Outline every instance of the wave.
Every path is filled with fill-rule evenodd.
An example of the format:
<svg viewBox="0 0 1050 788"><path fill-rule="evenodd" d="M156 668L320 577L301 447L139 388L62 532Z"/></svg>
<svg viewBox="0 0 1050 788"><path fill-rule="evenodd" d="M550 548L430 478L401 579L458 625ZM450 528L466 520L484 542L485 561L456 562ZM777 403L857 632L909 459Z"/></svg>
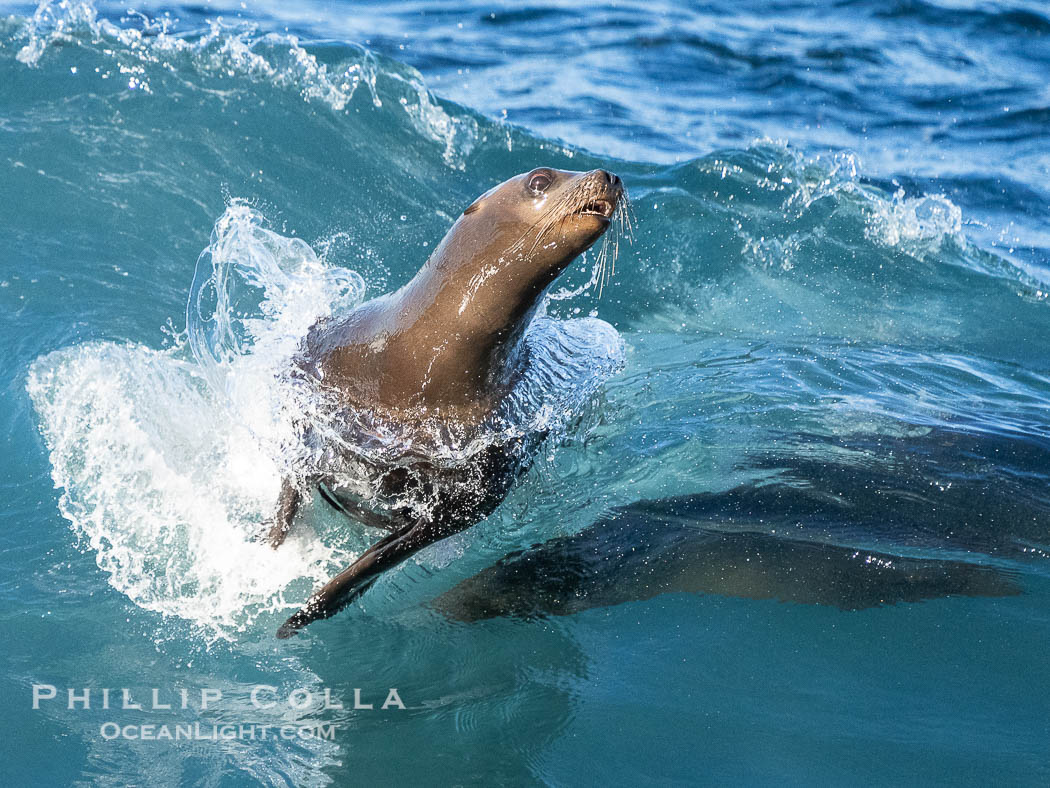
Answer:
<svg viewBox="0 0 1050 788"><path fill-rule="evenodd" d="M25 140L0 191L17 231L8 253L59 276L75 270L85 293L109 292L114 313L133 302L138 322L96 328L94 339L36 355L26 383L44 433L63 512L115 587L140 606L228 636L281 613L365 545L321 514L278 559L256 540L285 472L310 459L288 422L301 401L274 380L316 317L347 309L369 293L392 290L415 272L462 208L498 181L536 166L615 169L625 180L638 213L638 233L601 298L589 284L588 260L564 275L561 299L550 301L530 336L537 364L511 403L511 421L567 434L609 376L625 363L635 377L706 363L723 346L775 349L763 376L710 380L711 394L683 387L684 377L667 378L687 399L665 415L656 405L637 416L649 435L696 426L697 409L744 402L730 416L791 424L792 362L801 363L808 386L826 385L805 417L848 425L892 436L928 424L1015 433L1037 429L1046 393L1019 370L1048 368L1050 273L975 245L967 237L973 223L948 195L868 179L856 155L807 155L785 143L761 140L670 166L606 159L483 117L430 94L417 71L356 46L258 32L249 25L212 20L197 31L177 32L164 20L106 21L87 2L43 2L32 19L0 23L0 78L13 89L0 98L2 122ZM185 339L158 351L141 325L156 326L185 305L193 261L204 246L191 291ZM15 270L0 281L5 299L31 294L27 275ZM929 405L930 386L910 373L922 365L944 383ZM999 379L991 394L952 374ZM972 392L983 412L975 417L957 403ZM640 480L653 475L651 463L630 470ZM1013 385L1023 391L1023 408L1010 403ZM666 356L650 339L672 337ZM650 403L642 383L630 396Z"/></svg>
<svg viewBox="0 0 1050 788"><path fill-rule="evenodd" d="M615 323L685 333L759 337L772 340L841 337L855 344L892 342L913 350L945 350L1040 363L1047 357L1031 339L1036 326L1049 330L1047 305L1050 272L1039 266L1021 264L975 245L967 237L968 219L946 195L883 190L862 175L859 160L850 154L810 157L782 143L757 142L745 150L722 150L671 168L652 169L627 179L638 207L639 238L624 267L632 273L612 286L614 306L603 314ZM982 316L977 320L971 304L981 302Z"/></svg>
<svg viewBox="0 0 1050 788"><path fill-rule="evenodd" d="M14 40L25 39L15 58L26 66L39 66L51 48L73 44L87 45L110 57L116 68L108 73L127 84L128 89L152 93L151 76L159 70L192 69L201 75L240 76L297 91L305 101L321 103L336 111L345 111L359 89L365 87L375 107L382 107L384 98L400 109L420 133L444 146L443 157L448 164L461 167L463 157L469 154L477 134L476 122L468 115L452 119L427 90L420 74L409 66L380 58L362 46L343 46L338 67L331 66L303 48L296 36L257 32L254 26L224 23L221 18L210 21L206 32L175 35L169 19L140 17L142 28L122 27L100 16L92 3L81 0L43 0L31 18L13 32Z"/></svg>
<svg viewBox="0 0 1050 788"><path fill-rule="evenodd" d="M753 260L779 256L778 264L792 266L790 248L805 236L826 233L834 210L857 217L870 246L838 236L852 256L879 257L879 249L954 264L1019 282L1027 296L1042 298L1050 286L1050 273L1020 266L1008 258L983 252L965 241L966 216L945 194L881 190L863 176L861 160L849 153L809 156L780 141L758 140L742 150L721 150L668 168L633 162L611 162L490 120L432 95L416 70L354 44L304 43L294 36L260 32L251 25L212 19L200 30L176 34L169 19L130 18L126 27L103 19L89 2L42 2L31 19L16 21L7 33L18 62L33 67L53 84L60 74L91 72L109 84L92 81L71 92L66 78L62 89L73 96L90 91L112 111L124 110L119 133L137 132L127 143L143 149L143 158L157 166L172 143L163 129L140 121L150 113L171 118L178 135L188 122L218 127L205 152L173 140L191 172L213 163L206 158L222 158L234 171L251 168L238 154L243 132L224 128L232 111L241 114L235 125L266 140L269 150L295 159L305 176L320 181L320 169L338 164L346 192L371 198L349 206L345 224L376 223L375 207L395 219L406 215L386 208L398 198L445 223L476 195L505 177L543 162L576 169L606 165L622 171L635 191L658 198L651 208L640 201L646 241L637 257L671 256L697 273L711 272L711 263L694 242L720 237L715 210L740 226L734 233ZM286 194L274 195L267 181L290 171L274 160L275 173L252 172L248 182L267 203L289 211ZM320 163L311 163L312 148L297 149L317 137L329 144L329 120L338 121L335 136L346 149ZM206 114L182 120L185 91L207 103ZM96 137L103 132L95 127L92 141L103 176L115 157ZM686 245L679 245L675 214L684 213L698 220L687 228ZM283 102L290 96L327 108L331 118ZM124 107L135 93L152 93L150 103ZM337 184L317 183L320 191Z"/></svg>

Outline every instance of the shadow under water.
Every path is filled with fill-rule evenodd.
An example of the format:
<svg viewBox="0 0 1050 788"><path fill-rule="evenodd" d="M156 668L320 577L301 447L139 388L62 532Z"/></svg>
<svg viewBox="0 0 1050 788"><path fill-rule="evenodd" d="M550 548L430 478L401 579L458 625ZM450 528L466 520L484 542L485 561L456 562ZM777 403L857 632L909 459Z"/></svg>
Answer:
<svg viewBox="0 0 1050 788"><path fill-rule="evenodd" d="M1013 559L1047 557L1047 499L1025 467L1046 467L1046 449L1029 441L935 430L919 438L793 436L787 447L752 459L747 465L762 477L726 491L636 502L616 509L576 535L559 537L504 556L493 566L461 582L434 601L434 608L454 619L470 621L502 616L566 615L675 592L703 593L829 606L850 610L950 596L1007 596L1021 593ZM985 467L993 458L1001 478L990 484Z"/></svg>

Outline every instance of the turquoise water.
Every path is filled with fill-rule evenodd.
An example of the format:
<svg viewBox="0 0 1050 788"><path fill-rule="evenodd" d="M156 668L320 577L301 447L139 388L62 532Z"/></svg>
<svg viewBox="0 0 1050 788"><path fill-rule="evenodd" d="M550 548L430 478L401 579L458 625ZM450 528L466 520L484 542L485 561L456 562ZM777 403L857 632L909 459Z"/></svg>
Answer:
<svg viewBox="0 0 1050 788"><path fill-rule="evenodd" d="M3 361L1 743L10 784L511 784L936 783L1045 785L1050 779L1050 563L1050 273L1049 20L1041 3L916 2L502 5L447 3L163 5L8 4L0 26L0 343ZM532 468L489 519L391 571L349 609L288 642L272 635L315 585L375 538L316 500L292 540L276 554L255 539L277 493L283 437L271 376L315 317L396 288L414 273L463 207L500 180L538 166L616 171L630 190L638 227L599 298L588 257L559 279L539 331L559 415ZM544 573L523 584L488 571L522 549L536 561L610 555L644 579L598 570L608 589L554 610ZM234 329L205 354L187 333L187 303L198 261L230 265ZM823 605L729 592L751 561L774 561ZM713 572L698 593L660 582L661 538L683 528L686 563ZM854 604L863 567L884 567L875 598L904 599L894 561L920 563L930 584L898 604ZM143 741L142 726L272 726L266 737ZM461 592L482 578L484 592L514 600L528 614L480 616ZM691 514L660 525L637 503L679 496ZM66 689L91 688L91 708L69 707ZM623 511L643 512L634 528L601 528ZM302 733L319 723L336 725L332 739ZM827 567L846 567L841 585L826 585ZM33 709L33 684L56 689ZM118 708L124 687L143 710ZM380 708L394 687L405 708ZM323 708L325 690L345 708ZM223 693L202 709L202 691Z"/></svg>

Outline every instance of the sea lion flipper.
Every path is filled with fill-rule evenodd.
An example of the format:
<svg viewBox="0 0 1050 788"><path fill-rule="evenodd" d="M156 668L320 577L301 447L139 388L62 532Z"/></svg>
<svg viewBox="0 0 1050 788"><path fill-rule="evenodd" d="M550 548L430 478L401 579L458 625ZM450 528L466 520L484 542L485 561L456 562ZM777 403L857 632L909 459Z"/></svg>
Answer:
<svg viewBox="0 0 1050 788"><path fill-rule="evenodd" d="M318 486L318 491L324 501L337 511L369 527L392 532L404 531L413 525L413 521L394 513L380 513L372 510L352 500L340 497L325 484L321 482Z"/></svg>
<svg viewBox="0 0 1050 788"><path fill-rule="evenodd" d="M313 621L332 616L365 591L377 579L378 575L400 562L433 540L425 538L427 521L421 519L408 528L385 537L371 547L348 567L329 581L312 595L305 605L285 622L277 632L277 637L283 639L288 638Z"/></svg>
<svg viewBox="0 0 1050 788"><path fill-rule="evenodd" d="M301 500L301 493L297 485L290 479L285 479L282 484L282 488L278 498L277 510L267 537L271 546L275 549L283 543L290 529Z"/></svg>

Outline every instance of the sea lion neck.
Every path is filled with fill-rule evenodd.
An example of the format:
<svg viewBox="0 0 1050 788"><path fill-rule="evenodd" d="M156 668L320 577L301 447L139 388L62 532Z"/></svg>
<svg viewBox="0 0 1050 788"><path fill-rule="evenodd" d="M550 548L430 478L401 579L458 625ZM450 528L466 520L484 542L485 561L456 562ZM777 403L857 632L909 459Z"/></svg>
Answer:
<svg viewBox="0 0 1050 788"><path fill-rule="evenodd" d="M509 234L489 239L475 232L465 239L456 237L453 230L415 277L396 294L396 312L401 316L403 337L414 345L412 353L428 361L422 390L429 401L475 400L506 383L506 370L515 368L512 359L547 286L557 277L565 264L541 271L527 257L507 251Z"/></svg>
<svg viewBox="0 0 1050 788"><path fill-rule="evenodd" d="M523 335L547 284L558 274L538 279L510 271L497 254L488 259L478 256L454 259L441 246L411 281L397 291L364 304L334 326L327 326L308 338L308 355L323 357L319 377L351 405L388 411L441 413L454 420L476 421L500 400L512 383L519 366L515 358ZM484 255L486 246L476 252Z"/></svg>
<svg viewBox="0 0 1050 788"><path fill-rule="evenodd" d="M499 233L484 229L454 227L419 272L399 294L402 304L420 304L420 319L434 321L444 329L474 343L488 346L501 343L524 327L547 287L573 258L541 261L512 246L522 233L518 227Z"/></svg>

